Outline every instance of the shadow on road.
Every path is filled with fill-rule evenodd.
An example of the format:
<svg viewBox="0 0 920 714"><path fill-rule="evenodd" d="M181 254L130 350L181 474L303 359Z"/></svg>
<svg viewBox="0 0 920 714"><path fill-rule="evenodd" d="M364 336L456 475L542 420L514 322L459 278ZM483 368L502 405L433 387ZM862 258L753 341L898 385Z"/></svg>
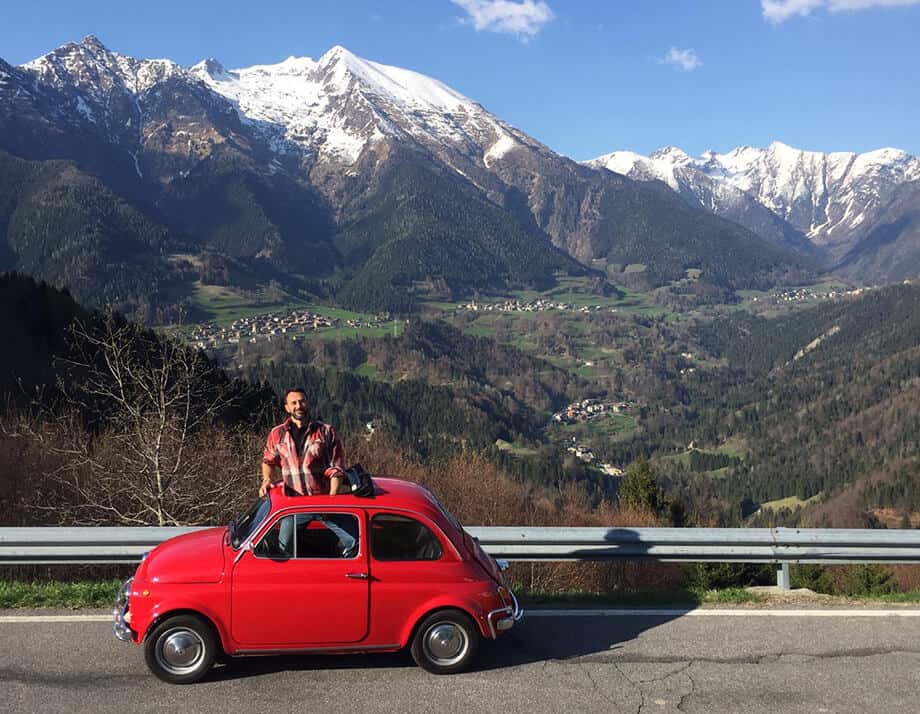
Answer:
<svg viewBox="0 0 920 714"><path fill-rule="evenodd" d="M527 617L512 631L496 642L484 642L474 669L481 670L508 668L538 662L565 660L588 656L605 654L618 649L625 643L634 639L643 632L675 618L673 614L662 613L638 616L602 616L587 614L583 616L560 616L542 615L538 617Z"/></svg>
<svg viewBox="0 0 920 714"><path fill-rule="evenodd" d="M229 658L225 664L218 665L208 674L207 681L225 681L286 672L300 672L321 670L374 669L384 669L416 666L406 650L395 653L356 655L289 655Z"/></svg>

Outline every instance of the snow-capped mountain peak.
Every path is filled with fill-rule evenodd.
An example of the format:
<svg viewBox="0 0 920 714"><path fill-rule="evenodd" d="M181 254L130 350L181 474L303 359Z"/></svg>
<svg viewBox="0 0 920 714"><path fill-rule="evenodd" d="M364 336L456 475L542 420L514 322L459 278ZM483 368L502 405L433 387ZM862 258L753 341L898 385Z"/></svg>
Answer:
<svg viewBox="0 0 920 714"><path fill-rule="evenodd" d="M488 113L478 104L439 81L417 72L363 59L338 44L317 58L292 56L277 63L229 69L216 58L208 58L186 69L169 60L140 60L111 51L92 35L77 43L69 43L19 68L43 85L62 91L64 102L58 101L63 117L72 116L95 124L134 155L149 137L138 129L167 97L158 89L163 82L175 79L185 84L195 96L193 103L210 101L195 89L202 82L218 103L227 99L242 122L276 154L304 158L306 167L325 162L352 166L366 149L386 140L414 143L445 158L447 152L461 153L485 168L507 156L518 144L534 142ZM175 130L199 135L195 126L179 126L172 120L150 128L176 151ZM466 171L451 160L459 173Z"/></svg>
<svg viewBox="0 0 920 714"><path fill-rule="evenodd" d="M71 42L25 64L21 68L30 72L43 82L59 89L70 86L97 93L101 90L106 93L119 88L133 95L139 94L167 78L185 73L180 66L168 59L139 60L109 50L92 34L77 43Z"/></svg>
<svg viewBox="0 0 920 714"><path fill-rule="evenodd" d="M343 90L349 78L355 78L363 84L363 89L377 96L397 103L403 107L429 111L450 112L473 105L472 101L438 81L410 70L382 64L362 59L340 46L335 46L324 54L317 63L317 70L331 75L341 81Z"/></svg>
<svg viewBox="0 0 920 714"><path fill-rule="evenodd" d="M234 104L243 120L274 134L272 141L277 150L297 145L316 155L347 164L354 163L366 146L387 137L407 137L430 144L468 141L470 136L487 127L493 129L484 139L483 152L492 148L492 158L501 157L508 147L495 145L503 133L479 105L440 82L417 72L366 60L337 44L316 60L306 57L291 57L276 64L226 70L215 60L207 60L191 68L190 73Z"/></svg>
<svg viewBox="0 0 920 714"><path fill-rule="evenodd" d="M640 180L660 179L685 196L692 196L715 212L740 220L739 207L746 200L756 202L808 237L814 244L827 246L833 254L841 254L849 248L856 233L872 223L871 216L887 204L898 187L907 182L920 180L920 159L898 149L885 148L860 154L849 152L823 152L801 150L775 140L765 149L742 145L723 154L710 150L693 160L674 146L659 150L647 157L627 151L614 152L585 163L596 168L606 168ZM717 193L713 191L712 181L722 187Z"/></svg>
<svg viewBox="0 0 920 714"><path fill-rule="evenodd" d="M229 75L222 63L213 58L208 58L194 65L187 70L193 76L200 78L207 76L213 79L222 79Z"/></svg>
<svg viewBox="0 0 920 714"><path fill-rule="evenodd" d="M668 146L657 150L651 154L649 158L655 160L664 160L676 165L683 165L691 162L691 157L682 150L673 146Z"/></svg>

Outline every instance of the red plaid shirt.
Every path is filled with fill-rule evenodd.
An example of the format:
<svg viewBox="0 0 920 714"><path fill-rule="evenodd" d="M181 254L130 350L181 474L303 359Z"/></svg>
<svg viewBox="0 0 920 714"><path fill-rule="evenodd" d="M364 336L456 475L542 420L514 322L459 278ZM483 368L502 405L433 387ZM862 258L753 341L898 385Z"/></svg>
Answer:
<svg viewBox="0 0 920 714"><path fill-rule="evenodd" d="M281 469L284 483L299 494L328 494L330 489L329 479L334 476L344 477L344 449L334 429L331 425L316 421L310 423L304 440L302 452L298 454L291 431L294 422L289 418L283 423L273 428L269 434L263 456L264 463Z"/></svg>

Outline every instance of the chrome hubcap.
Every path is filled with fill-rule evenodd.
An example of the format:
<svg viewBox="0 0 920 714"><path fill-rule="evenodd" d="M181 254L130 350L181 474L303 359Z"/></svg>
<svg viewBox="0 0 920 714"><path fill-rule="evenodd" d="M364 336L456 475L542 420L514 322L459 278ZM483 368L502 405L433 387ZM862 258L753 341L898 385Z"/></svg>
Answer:
<svg viewBox="0 0 920 714"><path fill-rule="evenodd" d="M425 649L430 659L441 665L451 665L462 659L469 647L469 640L464 629L453 623L438 623L429 629L424 640Z"/></svg>
<svg viewBox="0 0 920 714"><path fill-rule="evenodd" d="M156 658L161 667L168 672L179 675L192 671L199 666L205 655L205 646L203 640L195 631L185 628L176 628L166 632L160 637L156 651Z"/></svg>

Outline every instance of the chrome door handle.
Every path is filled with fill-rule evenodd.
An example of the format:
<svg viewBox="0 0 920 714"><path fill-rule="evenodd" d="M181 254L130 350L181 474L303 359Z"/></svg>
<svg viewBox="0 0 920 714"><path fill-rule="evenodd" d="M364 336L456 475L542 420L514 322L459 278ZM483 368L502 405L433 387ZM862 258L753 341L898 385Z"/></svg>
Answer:
<svg viewBox="0 0 920 714"><path fill-rule="evenodd" d="M346 573L346 577L348 578L355 579L366 580L370 577L367 573L357 572L353 572L351 573Z"/></svg>

